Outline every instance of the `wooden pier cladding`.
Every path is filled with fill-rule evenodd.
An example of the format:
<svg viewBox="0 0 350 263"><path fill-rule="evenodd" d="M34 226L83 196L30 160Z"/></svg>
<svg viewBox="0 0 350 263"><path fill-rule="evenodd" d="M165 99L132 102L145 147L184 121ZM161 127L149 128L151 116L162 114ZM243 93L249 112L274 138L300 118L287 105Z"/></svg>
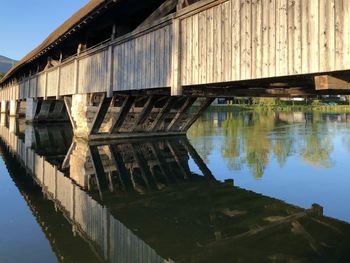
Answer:
<svg viewBox="0 0 350 263"><path fill-rule="evenodd" d="M326 74L337 71L346 71L350 69L350 0L231 0L227 1L217 0L202 0L165 17L159 19L146 26L139 27L132 32L115 39L108 40L97 46L84 51L52 67L34 75L28 76L15 84L3 86L0 92L0 100L14 100L41 97L56 97L82 93L106 92L110 95L115 91L141 90L159 88L171 88L172 95L181 95L183 88L193 85L208 85L218 83L233 83L237 81L289 76L299 76L305 74Z"/></svg>

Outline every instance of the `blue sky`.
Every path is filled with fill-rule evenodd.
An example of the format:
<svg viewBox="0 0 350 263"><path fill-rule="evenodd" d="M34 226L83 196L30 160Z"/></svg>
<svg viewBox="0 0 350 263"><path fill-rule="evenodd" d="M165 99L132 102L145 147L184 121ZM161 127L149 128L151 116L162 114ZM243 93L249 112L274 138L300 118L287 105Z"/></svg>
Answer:
<svg viewBox="0 0 350 263"><path fill-rule="evenodd" d="M0 55L2 55L18 60L24 56L43 41L50 33L60 25L74 13L88 2L90 0L1 0L0 15Z"/></svg>

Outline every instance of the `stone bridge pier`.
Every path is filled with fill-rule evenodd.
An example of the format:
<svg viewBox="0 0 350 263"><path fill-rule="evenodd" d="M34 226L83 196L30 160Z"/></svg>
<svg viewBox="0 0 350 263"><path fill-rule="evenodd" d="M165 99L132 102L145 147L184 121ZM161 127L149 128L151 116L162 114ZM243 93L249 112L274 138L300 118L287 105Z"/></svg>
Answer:
<svg viewBox="0 0 350 263"><path fill-rule="evenodd" d="M106 93L80 94L64 97L67 112L73 128L76 137L88 140L101 140L122 138L160 136L178 135L185 134L189 128L209 106L213 100L212 98L206 98L200 99L195 97L185 96L176 97L165 94L149 94L140 92L138 93L121 93L115 94L111 97L107 97Z"/></svg>

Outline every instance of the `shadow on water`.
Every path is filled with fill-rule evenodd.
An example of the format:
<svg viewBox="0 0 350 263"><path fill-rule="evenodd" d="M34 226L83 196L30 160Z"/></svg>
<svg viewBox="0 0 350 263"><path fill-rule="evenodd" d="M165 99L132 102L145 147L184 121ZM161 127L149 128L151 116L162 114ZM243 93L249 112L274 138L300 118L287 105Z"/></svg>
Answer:
<svg viewBox="0 0 350 263"><path fill-rule="evenodd" d="M71 131L63 126L31 126L11 120L0 126L0 151L9 173L45 234L59 261L64 262L350 262L350 224L323 216L322 207L315 205L309 209L303 209L285 202L236 187L232 179L219 183L186 137L165 139L121 141L109 143L91 144L77 140L72 141Z"/></svg>

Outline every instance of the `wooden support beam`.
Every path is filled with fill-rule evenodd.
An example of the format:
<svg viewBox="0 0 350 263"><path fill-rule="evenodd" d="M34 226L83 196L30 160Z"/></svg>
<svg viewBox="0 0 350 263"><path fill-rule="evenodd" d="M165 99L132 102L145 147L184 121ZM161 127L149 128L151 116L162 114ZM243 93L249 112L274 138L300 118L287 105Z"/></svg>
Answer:
<svg viewBox="0 0 350 263"><path fill-rule="evenodd" d="M174 118L170 123L166 129L167 131L171 131L177 123L183 116L191 107L196 100L198 98L188 97L185 102L176 114Z"/></svg>
<svg viewBox="0 0 350 263"><path fill-rule="evenodd" d="M316 76L314 77L315 83L315 89L318 90L345 90L343 89L348 90L350 89L350 84L348 81L329 75L319 75L321 76Z"/></svg>
<svg viewBox="0 0 350 263"><path fill-rule="evenodd" d="M172 175L171 174L169 170L165 165L166 165L166 162L163 156L159 151L159 149L156 144L157 143L150 143L150 148L159 166L161 172L163 176L167 182L168 184L169 182L169 180L168 176Z"/></svg>
<svg viewBox="0 0 350 263"><path fill-rule="evenodd" d="M74 61L74 71L73 84L74 88L73 89L75 94L79 93L78 92L79 72L79 62L77 58L75 58Z"/></svg>
<svg viewBox="0 0 350 263"><path fill-rule="evenodd" d="M149 17L145 20L135 29L136 31L161 18L167 15L177 6L178 0L166 0L163 4L156 9Z"/></svg>
<svg viewBox="0 0 350 263"><path fill-rule="evenodd" d="M108 180L109 191L112 192L116 191L115 190L113 180L113 172L108 172L107 176ZM123 184L123 188L125 188L124 186Z"/></svg>
<svg viewBox="0 0 350 263"><path fill-rule="evenodd" d="M74 130L75 128L76 130L77 126L73 118L72 117L71 106L72 108L72 98L67 96L64 97L64 102L66 107L67 113L69 117L71 124Z"/></svg>
<svg viewBox="0 0 350 263"><path fill-rule="evenodd" d="M111 104L112 98L106 98L106 96L107 95L103 94L102 98L95 116L92 123L92 126L89 132L89 135L98 133L99 130L103 122L107 112Z"/></svg>
<svg viewBox="0 0 350 263"><path fill-rule="evenodd" d="M44 91L44 100L48 99L47 98L48 83L48 73L49 72L45 71L45 84L44 88L45 86Z"/></svg>
<svg viewBox="0 0 350 263"><path fill-rule="evenodd" d="M57 73L56 88L56 100L58 100L60 96L60 85L61 71L61 67L59 66L57 70L58 71ZM29 82L30 84L30 81Z"/></svg>
<svg viewBox="0 0 350 263"><path fill-rule="evenodd" d="M178 0L177 9L177 11L182 9L188 6L189 6L188 0Z"/></svg>
<svg viewBox="0 0 350 263"><path fill-rule="evenodd" d="M65 169L69 167L70 165L70 158L72 153L76 146L76 144L77 143L73 142L70 147L62 164L62 169Z"/></svg>
<svg viewBox="0 0 350 263"><path fill-rule="evenodd" d="M153 96L150 96L144 106L142 110L136 120L131 129L131 131L135 131L138 127L140 125L145 122L145 121L151 112L157 100L157 97Z"/></svg>
<svg viewBox="0 0 350 263"><path fill-rule="evenodd" d="M103 200L103 196L102 191L106 190L108 185L107 182L106 177L103 166L97 146L89 146L89 152L91 159L91 160L95 174L99 193L101 200Z"/></svg>
<svg viewBox="0 0 350 263"><path fill-rule="evenodd" d="M190 143L187 138L185 139L181 139L180 141L186 149L194 161L205 177L212 180L216 180L215 178L203 160L194 148Z"/></svg>
<svg viewBox="0 0 350 263"><path fill-rule="evenodd" d="M172 145L173 144L169 141L167 141L167 145L171 152L180 170L184 177L184 179L188 179L191 174L189 167L184 164L180 155L176 147Z"/></svg>
<svg viewBox="0 0 350 263"><path fill-rule="evenodd" d="M185 102L182 107L181 107L177 113L174 118L168 126L166 130L169 131L173 130L174 127L181 118L190 108L196 100L196 98L192 97L187 97Z"/></svg>
<svg viewBox="0 0 350 263"><path fill-rule="evenodd" d="M53 101L51 100L43 100L40 106L40 110L39 111L36 115L35 118L39 120L47 120L49 116L50 112L51 106L53 103Z"/></svg>
<svg viewBox="0 0 350 263"><path fill-rule="evenodd" d="M189 88L185 90L185 95L189 96L208 97L220 98L240 96L261 97L292 97L299 96L297 97L303 96L316 95L321 91L317 91L312 87L301 87L279 88L272 88L252 87L248 88L232 87L207 87L205 88Z"/></svg>
<svg viewBox="0 0 350 263"><path fill-rule="evenodd" d="M160 137L179 136L183 136L187 133L179 131L175 131L177 132L143 132L138 133L124 132L120 132L112 134L106 133L102 133L95 135L90 135L89 138L90 142L94 144L99 144L91 141L117 140L125 139L138 138L149 138Z"/></svg>
<svg viewBox="0 0 350 263"><path fill-rule="evenodd" d="M126 189L130 186L132 185L131 178L130 174L125 165L125 163L121 155L117 149L117 146L115 145L109 145L109 148L111 153L112 159L118 171L120 181L125 188Z"/></svg>
<svg viewBox="0 0 350 263"><path fill-rule="evenodd" d="M216 98L207 98L199 107L198 109L187 122L181 129L181 131L187 131L192 125L200 116L210 105L214 100Z"/></svg>
<svg viewBox="0 0 350 263"><path fill-rule="evenodd" d="M139 147L135 147L135 145L131 143L133 155L138 166L140 170L141 174L142 177L149 191L151 189L150 187L150 183L148 179L152 177L149 170L149 166L148 166L146 161L142 155L138 152Z"/></svg>
<svg viewBox="0 0 350 263"><path fill-rule="evenodd" d="M158 130L164 120L166 116L170 111L172 107L175 103L177 101L177 97L173 97L169 96L167 101L166 103L158 114L156 118L149 129L149 131L153 131L154 132Z"/></svg>
<svg viewBox="0 0 350 263"><path fill-rule="evenodd" d="M114 73L113 75L114 67L114 50L113 46L109 46L108 49L108 63L107 76L108 84L107 93L107 97L113 97L114 78ZM112 39L114 39L115 29L115 24L113 27Z"/></svg>
<svg viewBox="0 0 350 263"><path fill-rule="evenodd" d="M50 119L59 120L67 120L65 119L64 110L65 106L63 101L59 100L58 100L54 102L56 103L55 104L53 109L51 113L50 111L49 117Z"/></svg>
<svg viewBox="0 0 350 263"><path fill-rule="evenodd" d="M109 134L112 134L119 131L119 130L123 124L125 119L134 103L135 99L135 97L133 96L129 96L125 98L123 103L116 117L113 121Z"/></svg>
<svg viewBox="0 0 350 263"><path fill-rule="evenodd" d="M171 60L172 61L171 66L171 95L174 96L181 96L183 93L183 89L181 81L182 76L181 65L181 30L180 19L175 19L174 21L173 19L172 30L173 35L172 39L172 43Z"/></svg>

